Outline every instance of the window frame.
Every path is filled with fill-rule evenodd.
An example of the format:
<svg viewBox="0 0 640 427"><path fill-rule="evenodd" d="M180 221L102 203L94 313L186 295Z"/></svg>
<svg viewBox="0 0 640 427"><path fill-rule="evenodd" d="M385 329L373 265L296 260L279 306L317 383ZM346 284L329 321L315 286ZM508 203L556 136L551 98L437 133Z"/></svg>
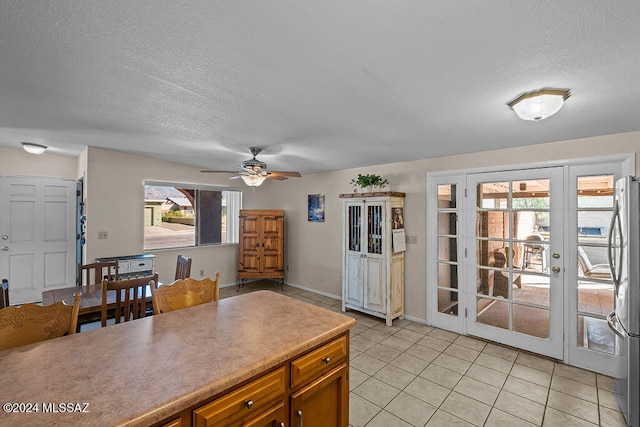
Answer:
<svg viewBox="0 0 640 427"><path fill-rule="evenodd" d="M195 237L193 245L170 246L159 248L147 248L146 241L146 232L143 233L143 251L171 250L189 248L234 245L238 244L239 240L238 219L239 213L242 208L242 201L243 189L239 187L234 187L218 185L187 183L183 182L152 180L145 180L143 183L144 188L150 186L171 187L177 189L193 190L196 203L194 207L195 219L194 229ZM200 226L200 213L197 204L200 191L227 192L226 201L226 241L218 243L200 243L198 229ZM235 193L236 197L228 197Z"/></svg>

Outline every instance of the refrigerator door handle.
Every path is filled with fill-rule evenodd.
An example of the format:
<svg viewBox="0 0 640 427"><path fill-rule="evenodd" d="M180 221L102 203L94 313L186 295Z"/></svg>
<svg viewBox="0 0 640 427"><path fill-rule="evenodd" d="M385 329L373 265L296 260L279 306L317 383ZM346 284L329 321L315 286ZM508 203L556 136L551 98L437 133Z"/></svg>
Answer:
<svg viewBox="0 0 640 427"><path fill-rule="evenodd" d="M617 275L616 268L620 268L620 264L614 264L613 255L613 244L614 246L613 238L615 227L616 225L621 226L620 218L619 205L618 200L615 200L614 208L608 235L608 251L607 251L609 266L611 271L612 279L614 286L615 294L616 296L618 292L619 280L619 276ZM622 260L622 242L620 242L620 260ZM620 227L620 239L622 239L621 231Z"/></svg>
<svg viewBox="0 0 640 427"><path fill-rule="evenodd" d="M615 334L621 338L621 339L626 340L627 336L626 332L621 332L616 326L613 319L616 318L616 322L617 320L615 311L614 309L607 317L607 322L609 327Z"/></svg>

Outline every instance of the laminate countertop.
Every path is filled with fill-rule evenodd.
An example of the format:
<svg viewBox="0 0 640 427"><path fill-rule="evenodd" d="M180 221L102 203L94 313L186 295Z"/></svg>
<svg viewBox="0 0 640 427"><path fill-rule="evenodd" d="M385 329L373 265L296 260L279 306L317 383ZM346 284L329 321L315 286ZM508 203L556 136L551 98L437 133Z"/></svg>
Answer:
<svg viewBox="0 0 640 427"><path fill-rule="evenodd" d="M39 404L38 413L0 413L0 426L72 425L95 426L145 426L158 422L274 367L285 361L345 332L355 324L355 319L270 291L257 291L214 302L0 352L0 403L24 403L23 410L34 404ZM55 404L57 412L43 413L43 404ZM59 411L61 402L67 412Z"/></svg>

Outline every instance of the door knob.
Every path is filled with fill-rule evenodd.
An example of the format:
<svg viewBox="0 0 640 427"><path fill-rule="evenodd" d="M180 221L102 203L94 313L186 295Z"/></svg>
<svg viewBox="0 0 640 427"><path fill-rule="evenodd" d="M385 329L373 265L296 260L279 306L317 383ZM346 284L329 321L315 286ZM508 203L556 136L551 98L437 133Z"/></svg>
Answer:
<svg viewBox="0 0 640 427"><path fill-rule="evenodd" d="M553 265L552 270L555 273L559 273L561 270L562 269L558 266L554 266Z"/></svg>
<svg viewBox="0 0 640 427"><path fill-rule="evenodd" d="M9 249L9 247L7 246L2 246L0 249L0 250L4 251L8 251Z"/></svg>
<svg viewBox="0 0 640 427"><path fill-rule="evenodd" d="M7 240L8 238L8 237L6 234L2 236L2 240Z"/></svg>

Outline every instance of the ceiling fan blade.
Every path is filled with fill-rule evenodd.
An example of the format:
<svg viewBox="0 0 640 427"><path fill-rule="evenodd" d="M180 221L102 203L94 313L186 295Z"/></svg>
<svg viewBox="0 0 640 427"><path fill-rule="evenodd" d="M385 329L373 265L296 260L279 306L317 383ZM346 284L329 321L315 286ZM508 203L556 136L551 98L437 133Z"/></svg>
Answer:
<svg viewBox="0 0 640 427"><path fill-rule="evenodd" d="M225 171L207 170L201 170L201 173L235 173L239 173L236 171Z"/></svg>
<svg viewBox="0 0 640 427"><path fill-rule="evenodd" d="M301 175L299 172L289 171L269 171L268 174L271 175L275 175L285 177L301 177Z"/></svg>
<svg viewBox="0 0 640 427"><path fill-rule="evenodd" d="M288 178L283 176L267 174L265 177L265 178L279 180L287 180Z"/></svg>

